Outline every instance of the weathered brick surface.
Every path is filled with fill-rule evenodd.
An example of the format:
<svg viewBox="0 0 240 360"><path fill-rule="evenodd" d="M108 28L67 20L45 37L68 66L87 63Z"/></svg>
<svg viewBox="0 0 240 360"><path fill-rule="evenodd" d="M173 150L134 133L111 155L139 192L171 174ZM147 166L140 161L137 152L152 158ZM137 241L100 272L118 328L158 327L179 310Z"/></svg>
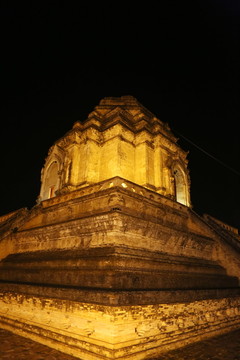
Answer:
<svg viewBox="0 0 240 360"><path fill-rule="evenodd" d="M168 352L160 357L151 360L240 360L240 330L236 330L238 331L231 332L221 336L216 337L203 341L192 344L183 348Z"/></svg>
<svg viewBox="0 0 240 360"><path fill-rule="evenodd" d="M240 328L240 239L238 231L221 223L219 232L209 219L200 217L191 208L187 154L177 145L177 140L168 127L147 110L133 98L128 96L119 98L104 98L84 122L77 122L71 130L50 148L41 176L42 185L37 205L30 210L22 209L0 218L0 327L83 360L123 359L128 360L144 360L175 348ZM20 359L19 354L11 346L7 350L7 358ZM42 359L56 358L52 351L47 355L38 351Z"/></svg>
<svg viewBox="0 0 240 360"><path fill-rule="evenodd" d="M154 360L240 360L240 330L238 330L224 335L193 344L186 347L169 352L162 355ZM1 344L0 349L0 359L3 360L73 360L77 359L73 357L22 337L0 329L0 340Z"/></svg>
<svg viewBox="0 0 240 360"><path fill-rule="evenodd" d="M83 303L60 299L46 298L16 293L3 293L0 300L0 319L2 328L13 331L19 335L28 337L33 340L67 353L80 359L89 360L122 358L134 360L138 360L156 356L164 351L175 349L177 340L177 346L182 346L235 329L240 327L240 314L239 297L234 297L219 299L208 299L184 303L145 305L119 306L106 306L97 304Z"/></svg>

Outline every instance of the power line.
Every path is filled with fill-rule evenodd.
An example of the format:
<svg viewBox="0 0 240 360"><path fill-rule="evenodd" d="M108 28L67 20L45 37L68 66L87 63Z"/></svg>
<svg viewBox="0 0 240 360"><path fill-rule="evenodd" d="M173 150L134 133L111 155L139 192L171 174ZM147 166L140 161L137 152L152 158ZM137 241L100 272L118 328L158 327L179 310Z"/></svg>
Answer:
<svg viewBox="0 0 240 360"><path fill-rule="evenodd" d="M205 150L203 149L192 141L187 138L174 129L172 130L179 135L181 137L192 145L196 147L199 150L210 157L223 166L229 170L233 172L239 176L240 176L240 172L234 169L226 164L222 161L217 158Z"/></svg>

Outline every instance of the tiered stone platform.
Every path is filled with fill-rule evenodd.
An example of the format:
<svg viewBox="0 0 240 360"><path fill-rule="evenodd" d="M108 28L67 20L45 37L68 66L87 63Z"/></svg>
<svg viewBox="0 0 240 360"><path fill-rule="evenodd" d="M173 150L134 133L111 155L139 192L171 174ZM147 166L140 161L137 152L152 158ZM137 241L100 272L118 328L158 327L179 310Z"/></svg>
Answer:
<svg viewBox="0 0 240 360"><path fill-rule="evenodd" d="M42 175L42 187L38 204L30 210L22 209L0 218L0 327L84 360L99 360L110 359L133 360L150 359L172 349L240 328L239 247L239 237L237 233L228 238L220 234L207 217L203 218L194 213L190 205L188 177L185 154L179 149L169 129L130 96L118 99L105 99L89 117L85 124L75 124L74 129L56 143L49 153ZM111 154L115 155L110 163Z"/></svg>
<svg viewBox="0 0 240 360"><path fill-rule="evenodd" d="M117 177L89 187L44 201L33 210L23 216L21 228L13 231L11 238L11 254L5 256L1 263L1 326L19 334L83 359L121 358L134 359L143 359L163 351L217 334L238 328L240 315L238 281L236 277L227 275L226 270L217 262L210 259L215 243L205 229L202 233L198 217L188 208L123 179Z"/></svg>

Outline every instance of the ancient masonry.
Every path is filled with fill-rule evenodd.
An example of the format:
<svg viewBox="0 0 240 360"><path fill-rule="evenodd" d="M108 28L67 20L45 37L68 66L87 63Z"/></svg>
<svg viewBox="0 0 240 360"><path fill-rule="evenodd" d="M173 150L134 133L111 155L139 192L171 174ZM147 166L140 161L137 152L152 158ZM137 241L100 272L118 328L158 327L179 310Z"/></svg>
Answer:
<svg viewBox="0 0 240 360"><path fill-rule="evenodd" d="M162 122L130 95L117 98L104 98L85 121L75 123L72 129L51 147L41 174L42 185L36 206L29 210L25 208L0 217L0 327L42 343L83 360L126 359L130 360L151 359L167 350L179 347L195 341L240 328L240 238L237 230L209 216L200 216L192 210L190 198L190 183L186 153L179 146L175 137L166 123Z"/></svg>

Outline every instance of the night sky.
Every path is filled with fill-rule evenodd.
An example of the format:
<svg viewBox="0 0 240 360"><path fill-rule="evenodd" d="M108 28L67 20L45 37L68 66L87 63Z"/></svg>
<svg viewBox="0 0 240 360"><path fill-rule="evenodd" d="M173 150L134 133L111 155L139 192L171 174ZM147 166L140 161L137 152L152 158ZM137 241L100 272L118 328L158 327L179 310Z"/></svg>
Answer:
<svg viewBox="0 0 240 360"><path fill-rule="evenodd" d="M191 195L193 210L200 214L207 213L240 229L240 143L239 139L240 99L240 3L235 0L168 1L144 2L96 2L89 2L84 5L80 2L61 2L57 1L20 3L8 2L1 6L1 91L1 160L0 215L24 207L30 208L35 205L40 189L40 173L50 146L70 129L75 121L84 120L103 97L112 96L132 95L161 120L168 123L174 133L179 139L179 143L188 153L191 182Z"/></svg>

